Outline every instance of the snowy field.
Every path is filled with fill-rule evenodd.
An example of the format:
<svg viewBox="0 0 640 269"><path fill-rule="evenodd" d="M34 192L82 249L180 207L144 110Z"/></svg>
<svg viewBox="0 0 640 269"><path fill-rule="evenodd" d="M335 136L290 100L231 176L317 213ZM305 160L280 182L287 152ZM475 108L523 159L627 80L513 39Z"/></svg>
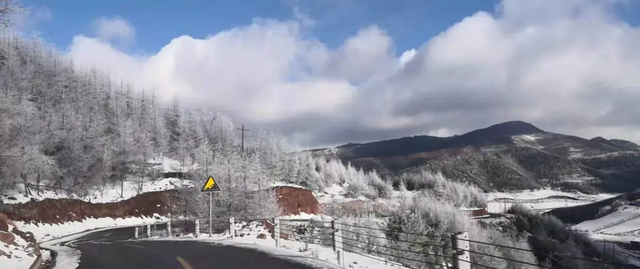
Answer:
<svg viewBox="0 0 640 269"><path fill-rule="evenodd" d="M598 194L594 195L584 194L577 192L564 192L547 188L547 189L532 190L528 190L517 192L495 192L487 194L487 200L507 199L522 200L534 200L543 199L555 196L570 197L576 199L592 201L597 201L614 197L620 194Z"/></svg>
<svg viewBox="0 0 640 269"><path fill-rule="evenodd" d="M591 220L586 221L573 226L575 229L591 231L612 223L620 221L640 214L640 209L637 207L626 207L621 210L614 212L597 219ZM635 228L636 229L640 229L640 225Z"/></svg>
<svg viewBox="0 0 640 269"><path fill-rule="evenodd" d="M281 240L281 248L276 248L275 240L271 238L270 234L262 226L255 223L248 224L237 224L237 234L244 234L244 237L235 237L235 239L230 239L228 233L210 236L201 234L198 239L193 235L188 235L183 237L169 238L151 238L142 240L159 240L200 241L239 247L250 248L276 256L283 257L298 262L321 268L332 268L379 269L390 269L407 268L397 263L391 262L379 257L348 252L345 252L345 267L339 267L337 257L332 248L324 246L288 240ZM260 239L256 237L261 234L267 235L265 239ZM312 216L300 216L301 219Z"/></svg>
<svg viewBox="0 0 640 269"><path fill-rule="evenodd" d="M617 194L603 194L591 195L574 192L565 192L549 189L542 189L538 190L529 190L525 191L508 193L502 192L487 193L487 211L491 213L503 213L508 209L515 204L520 204L528 208L542 212L554 209L581 205L595 202L617 196Z"/></svg>
<svg viewBox="0 0 640 269"><path fill-rule="evenodd" d="M636 218L629 220L609 228L601 230L600 233L607 234L614 234L614 235L631 232L632 231L640 229L640 210L637 210L636 216L638 216Z"/></svg>

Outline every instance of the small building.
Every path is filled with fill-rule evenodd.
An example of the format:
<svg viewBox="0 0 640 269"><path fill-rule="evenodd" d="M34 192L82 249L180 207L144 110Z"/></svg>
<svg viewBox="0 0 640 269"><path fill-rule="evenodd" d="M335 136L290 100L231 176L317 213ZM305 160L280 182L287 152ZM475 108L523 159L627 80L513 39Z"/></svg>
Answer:
<svg viewBox="0 0 640 269"><path fill-rule="evenodd" d="M464 211L468 212L471 217L476 218L482 217L486 217L490 215L486 208L461 208L462 211Z"/></svg>

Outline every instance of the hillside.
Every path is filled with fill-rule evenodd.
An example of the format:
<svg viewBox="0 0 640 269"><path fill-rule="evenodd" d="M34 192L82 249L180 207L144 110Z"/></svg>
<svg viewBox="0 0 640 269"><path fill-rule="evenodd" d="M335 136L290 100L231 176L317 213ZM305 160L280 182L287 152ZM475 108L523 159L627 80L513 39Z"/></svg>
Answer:
<svg viewBox="0 0 640 269"><path fill-rule="evenodd" d="M598 137L590 139L544 131L529 123L518 121L512 121L494 125L460 135L449 137L418 136L359 144L352 143L330 149L320 149L312 150L313 154L333 158L338 158L365 170L375 169L383 174L394 174L424 170L442 173L448 178L475 184L485 190L511 190L550 187L581 191L589 193L604 191L613 192L622 192L640 187L640 146L630 141Z"/></svg>

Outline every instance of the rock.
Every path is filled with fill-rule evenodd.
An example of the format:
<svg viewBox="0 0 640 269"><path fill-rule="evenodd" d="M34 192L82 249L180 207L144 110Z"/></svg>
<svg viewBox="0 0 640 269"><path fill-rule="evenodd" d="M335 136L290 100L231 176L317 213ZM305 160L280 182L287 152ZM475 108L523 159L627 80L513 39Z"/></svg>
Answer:
<svg viewBox="0 0 640 269"><path fill-rule="evenodd" d="M29 232L23 232L19 230L15 229L12 232L16 235L20 237L26 241L30 243L32 243L36 244L36 241L34 236L33 233Z"/></svg>
<svg viewBox="0 0 640 269"><path fill-rule="evenodd" d="M268 237L264 234L260 234L256 237L259 239L265 239Z"/></svg>
<svg viewBox="0 0 640 269"><path fill-rule="evenodd" d="M9 227L7 223L1 220L0 221L0 231L4 232L8 232L8 229Z"/></svg>
<svg viewBox="0 0 640 269"><path fill-rule="evenodd" d="M11 233L5 232L0 232L0 242L8 244L12 244L15 240L15 236Z"/></svg>

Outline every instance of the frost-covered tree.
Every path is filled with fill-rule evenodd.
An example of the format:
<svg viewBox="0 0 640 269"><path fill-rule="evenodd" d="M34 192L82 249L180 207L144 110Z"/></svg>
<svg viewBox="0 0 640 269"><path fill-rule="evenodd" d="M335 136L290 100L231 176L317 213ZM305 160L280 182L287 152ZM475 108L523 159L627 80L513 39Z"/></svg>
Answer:
<svg viewBox="0 0 640 269"><path fill-rule="evenodd" d="M11 16L14 14L22 11L22 8L18 5L17 4L15 0L0 0L0 29L8 27L12 25Z"/></svg>

